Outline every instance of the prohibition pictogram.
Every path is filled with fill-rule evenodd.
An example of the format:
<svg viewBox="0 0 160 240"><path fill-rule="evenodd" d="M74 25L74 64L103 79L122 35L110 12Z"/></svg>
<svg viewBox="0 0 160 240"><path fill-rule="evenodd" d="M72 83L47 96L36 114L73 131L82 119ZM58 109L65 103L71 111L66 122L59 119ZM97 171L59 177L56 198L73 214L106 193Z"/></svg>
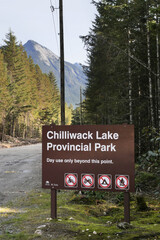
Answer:
<svg viewBox="0 0 160 240"><path fill-rule="evenodd" d="M115 181L115 185L116 189L125 190L123 189L128 190L129 188L129 176L127 175L116 175Z"/></svg>
<svg viewBox="0 0 160 240"><path fill-rule="evenodd" d="M112 176L108 174L99 174L98 177L98 188L101 189L111 189L112 187Z"/></svg>
<svg viewBox="0 0 160 240"><path fill-rule="evenodd" d="M78 175L75 173L66 173L64 177L64 181L65 187L77 187L78 185Z"/></svg>
<svg viewBox="0 0 160 240"><path fill-rule="evenodd" d="M95 182L94 178L95 180L95 175L93 174L82 174L81 176L81 180L82 188L94 188L95 186Z"/></svg>

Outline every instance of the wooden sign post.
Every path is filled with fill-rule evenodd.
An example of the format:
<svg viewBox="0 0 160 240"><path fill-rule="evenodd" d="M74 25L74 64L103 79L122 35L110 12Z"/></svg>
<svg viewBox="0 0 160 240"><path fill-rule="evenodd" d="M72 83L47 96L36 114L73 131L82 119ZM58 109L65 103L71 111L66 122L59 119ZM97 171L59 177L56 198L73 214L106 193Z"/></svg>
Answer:
<svg viewBox="0 0 160 240"><path fill-rule="evenodd" d="M128 223L130 223L130 193L129 192L125 192L124 195L124 221Z"/></svg>
<svg viewBox="0 0 160 240"><path fill-rule="evenodd" d="M57 190L55 189L51 189L51 218L53 219L57 219Z"/></svg>

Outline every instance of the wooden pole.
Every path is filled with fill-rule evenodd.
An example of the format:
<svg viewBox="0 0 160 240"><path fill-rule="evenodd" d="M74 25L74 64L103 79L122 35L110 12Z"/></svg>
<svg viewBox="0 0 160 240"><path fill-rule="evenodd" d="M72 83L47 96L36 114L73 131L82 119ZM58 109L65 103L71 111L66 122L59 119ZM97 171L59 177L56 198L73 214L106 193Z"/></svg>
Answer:
<svg viewBox="0 0 160 240"><path fill-rule="evenodd" d="M80 125L83 125L82 110L82 88L80 86Z"/></svg>
<svg viewBox="0 0 160 240"><path fill-rule="evenodd" d="M52 219L56 219L57 217L57 190L53 189L51 189L51 217Z"/></svg>
<svg viewBox="0 0 160 240"><path fill-rule="evenodd" d="M59 0L59 13L60 31L60 79L61 103L61 125L65 125L65 89L64 64L64 41L63 24L63 0ZM51 189L51 218L56 219L57 217L57 190L55 189Z"/></svg>
<svg viewBox="0 0 160 240"><path fill-rule="evenodd" d="M130 223L130 193L128 192L124 192L124 221L128 223Z"/></svg>
<svg viewBox="0 0 160 240"><path fill-rule="evenodd" d="M60 29L60 76L61 82L60 80L61 84L60 84L61 86L61 125L65 125L65 87L64 70L64 41L63 24L63 0L59 0L59 13Z"/></svg>

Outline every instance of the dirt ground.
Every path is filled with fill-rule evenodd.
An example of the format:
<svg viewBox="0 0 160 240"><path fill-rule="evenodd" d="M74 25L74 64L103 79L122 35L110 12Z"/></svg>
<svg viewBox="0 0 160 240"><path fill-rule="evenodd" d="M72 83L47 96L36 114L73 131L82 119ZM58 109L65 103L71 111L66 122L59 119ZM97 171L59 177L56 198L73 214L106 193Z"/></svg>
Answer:
<svg viewBox="0 0 160 240"><path fill-rule="evenodd" d="M31 138L26 139L20 138L16 138L6 135L5 135L2 143L1 139L0 142L0 149L3 148L8 148L20 146L29 145L39 143L42 141L38 138L33 138L35 139Z"/></svg>

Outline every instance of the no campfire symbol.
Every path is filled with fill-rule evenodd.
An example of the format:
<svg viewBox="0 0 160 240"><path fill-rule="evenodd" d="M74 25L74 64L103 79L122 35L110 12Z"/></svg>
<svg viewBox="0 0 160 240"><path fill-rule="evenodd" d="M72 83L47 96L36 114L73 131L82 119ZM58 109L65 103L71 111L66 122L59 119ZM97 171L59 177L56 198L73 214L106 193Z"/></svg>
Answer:
<svg viewBox="0 0 160 240"><path fill-rule="evenodd" d="M115 188L121 190L128 190L129 188L129 176L127 175L116 175L115 182Z"/></svg>
<svg viewBox="0 0 160 240"><path fill-rule="evenodd" d="M66 173L64 177L64 183L65 187L69 187L73 188L76 187L74 188L78 187L78 175L75 173Z"/></svg>
<svg viewBox="0 0 160 240"><path fill-rule="evenodd" d="M93 174L82 174L81 177L81 187L84 188L94 188L95 186L95 175Z"/></svg>
<svg viewBox="0 0 160 240"><path fill-rule="evenodd" d="M98 188L101 189L111 189L112 187L112 176L108 174L106 175L107 174L103 175L105 174L99 174L98 177Z"/></svg>

